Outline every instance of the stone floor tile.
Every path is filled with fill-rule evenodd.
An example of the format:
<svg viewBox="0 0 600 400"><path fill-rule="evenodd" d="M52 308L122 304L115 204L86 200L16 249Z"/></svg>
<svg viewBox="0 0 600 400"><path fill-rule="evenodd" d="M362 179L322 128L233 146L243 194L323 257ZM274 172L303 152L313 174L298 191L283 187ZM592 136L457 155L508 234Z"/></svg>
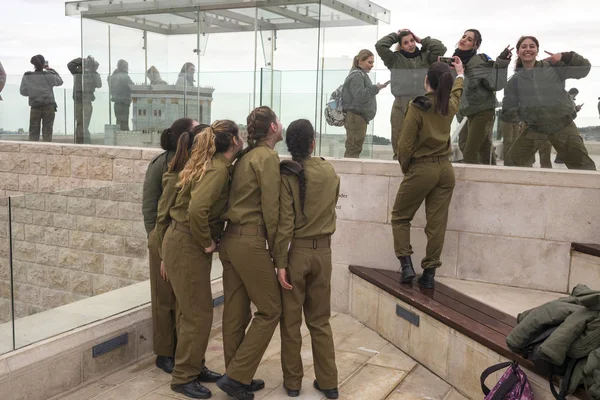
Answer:
<svg viewBox="0 0 600 400"><path fill-rule="evenodd" d="M281 386L283 383L283 377L281 367L281 361L279 355L276 355L266 360L263 360L259 366L255 375L256 377L265 380L265 389L255 393L255 400L263 398L269 395L274 390Z"/></svg>
<svg viewBox="0 0 600 400"><path fill-rule="evenodd" d="M455 389L453 387L444 400L468 400L468 398L464 396Z"/></svg>
<svg viewBox="0 0 600 400"><path fill-rule="evenodd" d="M418 365L402 382L386 399L389 400L419 400L423 399L434 400L443 400L451 390L451 386L447 383L421 365Z"/></svg>
<svg viewBox="0 0 600 400"><path fill-rule="evenodd" d="M392 368L408 372L412 370L417 365L416 361L390 343L389 343L380 350L378 354L370 358L366 363L385 367Z"/></svg>
<svg viewBox="0 0 600 400"><path fill-rule="evenodd" d="M136 377L142 372L145 372L156 368L154 363L155 361L155 356L152 356L145 359L125 368L112 373L100 379L100 382L107 385L119 385Z"/></svg>
<svg viewBox="0 0 600 400"><path fill-rule="evenodd" d="M169 396L156 392L155 392L141 398L141 400L172 400L175 398L173 397Z"/></svg>
<svg viewBox="0 0 600 400"><path fill-rule="evenodd" d="M371 356L378 354L379 350L380 350L389 343L375 332L367 327L365 326L351 335L337 346L336 349L346 351L363 353Z"/></svg>
<svg viewBox="0 0 600 400"><path fill-rule="evenodd" d="M154 391L163 385L163 383L142 375L126 382L109 391L92 398L92 400L120 400L127 399L136 400Z"/></svg>
<svg viewBox="0 0 600 400"><path fill-rule="evenodd" d="M216 359L223 358L223 345L222 338L219 334L219 336L209 340L205 355L206 364L210 367L212 361Z"/></svg>
<svg viewBox="0 0 600 400"><path fill-rule="evenodd" d="M95 382L88 385L84 386L69 394L61 394L51 399L52 400L88 400L100 394L108 391L116 387L116 385L111 385L105 384L99 381L100 382Z"/></svg>
<svg viewBox="0 0 600 400"><path fill-rule="evenodd" d="M347 400L384 399L390 393L391 393L401 380L406 376L407 372L395 369L382 367L368 364L364 366L346 382L341 385L340 390L340 398Z"/></svg>
<svg viewBox="0 0 600 400"><path fill-rule="evenodd" d="M369 355L338 350L335 354L336 360L336 364L338 371L338 381L340 385L350 377L363 365L364 365L369 358Z"/></svg>
<svg viewBox="0 0 600 400"><path fill-rule="evenodd" d="M330 323L332 328L334 340L334 344L338 344L340 343L354 333L364 327L364 325L352 317L346 314L338 314L336 317L331 319Z"/></svg>

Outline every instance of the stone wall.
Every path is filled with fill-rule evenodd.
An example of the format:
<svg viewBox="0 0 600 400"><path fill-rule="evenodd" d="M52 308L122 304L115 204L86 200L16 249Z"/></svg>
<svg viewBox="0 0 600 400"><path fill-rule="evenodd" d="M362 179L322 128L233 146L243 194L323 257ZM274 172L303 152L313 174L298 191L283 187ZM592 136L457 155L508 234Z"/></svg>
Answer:
<svg viewBox="0 0 600 400"><path fill-rule="evenodd" d="M141 214L141 183L80 189L50 194L33 194L11 197L13 278L14 285L15 315L21 317L61 306L88 297L93 296L148 279L147 242ZM1 262L0 267L0 322L6 322L10 316L10 287L8 262ZM5 229L0 235L6 244L8 235ZM7 261L6 250L5 246L1 255Z"/></svg>

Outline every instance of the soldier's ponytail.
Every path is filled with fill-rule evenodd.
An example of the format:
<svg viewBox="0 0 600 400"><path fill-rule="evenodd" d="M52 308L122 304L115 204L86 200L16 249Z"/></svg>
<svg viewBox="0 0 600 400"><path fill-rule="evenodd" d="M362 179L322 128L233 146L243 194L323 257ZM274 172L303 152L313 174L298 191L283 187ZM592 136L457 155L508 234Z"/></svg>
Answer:
<svg viewBox="0 0 600 400"><path fill-rule="evenodd" d="M451 73L450 67L446 63L436 62L431 64L427 74L427 77L429 84L436 94L436 112L443 116L447 116L449 112L449 108L450 94L452 90L454 79Z"/></svg>
<svg viewBox="0 0 600 400"><path fill-rule="evenodd" d="M297 162L303 166L303 162L310 156L310 148L315 138L315 132L311 122L305 119L300 119L292 122L288 127L286 133L286 143L293 160ZM306 193L306 177L304 173L304 167L298 174L301 208L304 212L304 208Z"/></svg>

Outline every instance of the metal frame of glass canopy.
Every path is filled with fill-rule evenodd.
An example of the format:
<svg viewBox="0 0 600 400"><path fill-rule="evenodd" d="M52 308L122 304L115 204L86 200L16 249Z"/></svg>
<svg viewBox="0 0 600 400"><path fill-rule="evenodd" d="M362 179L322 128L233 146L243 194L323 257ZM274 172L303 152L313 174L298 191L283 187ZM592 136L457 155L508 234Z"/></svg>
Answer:
<svg viewBox="0 0 600 400"><path fill-rule="evenodd" d="M368 0L85 0L66 3L66 15L75 16L167 35L198 34L197 19L200 12L201 32L212 33L237 32L260 30L278 30L370 25L375 25L380 21L390 23L390 11Z"/></svg>

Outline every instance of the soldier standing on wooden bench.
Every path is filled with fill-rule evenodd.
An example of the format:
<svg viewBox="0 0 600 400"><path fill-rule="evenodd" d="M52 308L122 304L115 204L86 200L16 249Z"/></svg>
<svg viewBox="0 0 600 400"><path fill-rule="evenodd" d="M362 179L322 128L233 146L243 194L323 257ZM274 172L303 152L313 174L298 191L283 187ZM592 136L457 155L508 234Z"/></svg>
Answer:
<svg viewBox="0 0 600 400"><path fill-rule="evenodd" d="M444 242L449 207L455 184L454 172L449 157L452 152L450 133L452 120L458 109L463 89L464 69L460 58L455 56L452 64L458 75L454 81L450 65L439 62L433 63L429 69L425 82L426 95L415 98L409 105L400 138L398 149L399 160L404 177L399 189L392 212L392 223L395 253L401 264L401 283L411 283L416 276L411 258L413 252L410 242L411 221L421 205L425 200L427 222L425 228L427 239L426 255L422 262L423 274L419 279L419 284L425 288L434 288L435 269L441 266L440 258Z"/></svg>

